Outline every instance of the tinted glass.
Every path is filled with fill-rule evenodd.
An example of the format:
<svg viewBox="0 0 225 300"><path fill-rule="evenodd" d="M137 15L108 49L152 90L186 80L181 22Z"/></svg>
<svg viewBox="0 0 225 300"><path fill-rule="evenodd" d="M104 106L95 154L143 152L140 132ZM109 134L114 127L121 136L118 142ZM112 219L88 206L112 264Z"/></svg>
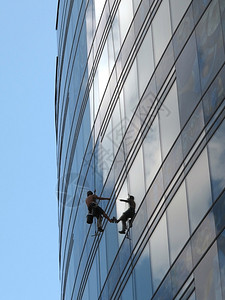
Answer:
<svg viewBox="0 0 225 300"><path fill-rule="evenodd" d="M148 188L157 172L159 167L161 163L160 140L159 142L159 130L158 119L156 118L143 142L144 163L145 171L145 180L146 188Z"/></svg>
<svg viewBox="0 0 225 300"><path fill-rule="evenodd" d="M150 251L151 261L152 275L153 287L153 291L155 291L166 273L169 267L169 259L168 244L167 231L166 220L166 216L164 215L157 226L150 240Z"/></svg>
<svg viewBox="0 0 225 300"><path fill-rule="evenodd" d="M205 123L207 123L221 103L224 97L225 93L225 68L224 66L210 87L203 99L203 107L204 113Z"/></svg>
<svg viewBox="0 0 225 300"><path fill-rule="evenodd" d="M169 0L165 0L163 1L162 1L156 15L153 20L152 26L153 32L153 41L155 60L155 65L158 63L160 58L166 47L171 36L171 26L170 19L169 4Z"/></svg>
<svg viewBox="0 0 225 300"><path fill-rule="evenodd" d="M196 29L197 44L199 63L201 81L201 85L203 90L203 92L224 61L224 50L223 43L222 30L220 20L220 14L218 1L214 0L209 7L198 25Z"/></svg>
<svg viewBox="0 0 225 300"><path fill-rule="evenodd" d="M220 269L221 283L223 299L225 298L225 229L221 234L218 239L218 246L219 264Z"/></svg>
<svg viewBox="0 0 225 300"><path fill-rule="evenodd" d="M179 58L176 64L177 79L178 95L179 102L180 116L181 128L187 120L197 103L200 97L201 92L200 85L199 72L198 65L197 50L196 46L195 35L193 34L186 45Z"/></svg>
<svg viewBox="0 0 225 300"><path fill-rule="evenodd" d="M225 166L225 138L224 140L225 132L225 121L223 121L223 122L218 129L210 141L208 145L209 155L209 159L210 171L212 187L213 199L215 200L224 187L225 185L225 178L224 174Z"/></svg>
<svg viewBox="0 0 225 300"><path fill-rule="evenodd" d="M218 245L214 244L207 253L206 255L200 263L195 271L196 293L197 299L215 299L222 300L221 286L220 281L220 276L218 258L217 246Z"/></svg>
<svg viewBox="0 0 225 300"><path fill-rule="evenodd" d="M159 113L159 118L161 137L161 142L162 158L164 159L166 156L171 147L174 142L180 131L179 112L178 108L177 91L176 83L174 83L166 98L164 102L164 106L166 106L167 110L163 109L163 106Z"/></svg>
<svg viewBox="0 0 225 300"><path fill-rule="evenodd" d="M183 16L191 1L192 0L182 0L184 1L176 0L170 0L171 10L172 20L172 24L173 30L174 32L178 24Z"/></svg>
<svg viewBox="0 0 225 300"><path fill-rule="evenodd" d="M136 285L136 295L137 299L147 300L151 298L152 292L152 286L150 270L149 248L149 245L147 244L138 261L135 267L135 275L136 281L135 279Z"/></svg>
<svg viewBox="0 0 225 300"><path fill-rule="evenodd" d="M211 190L209 174L207 152L205 149L192 168L188 175L186 180L187 186L188 202L189 210L190 224L192 233L196 227L199 223L211 205L212 201L211 196Z"/></svg>
<svg viewBox="0 0 225 300"><path fill-rule="evenodd" d="M183 183L175 195L167 210L168 228L169 243L171 263L173 262L184 245L188 238L190 233L189 232L188 213L186 196L185 183Z"/></svg>
<svg viewBox="0 0 225 300"><path fill-rule="evenodd" d="M140 48L137 57L138 67L138 71L139 77L138 75L139 83L140 95L142 94L153 72L154 68L153 53L152 44L152 40L151 27L150 27Z"/></svg>

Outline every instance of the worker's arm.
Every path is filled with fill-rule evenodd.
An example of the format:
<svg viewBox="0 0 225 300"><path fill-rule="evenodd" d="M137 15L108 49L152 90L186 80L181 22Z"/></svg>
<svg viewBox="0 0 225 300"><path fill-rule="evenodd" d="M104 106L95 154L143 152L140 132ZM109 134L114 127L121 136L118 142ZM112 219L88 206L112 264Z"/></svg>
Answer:
<svg viewBox="0 0 225 300"><path fill-rule="evenodd" d="M110 198L104 197L100 197L96 195L94 195L95 198L101 200L110 200Z"/></svg>
<svg viewBox="0 0 225 300"><path fill-rule="evenodd" d="M123 202L129 203L130 201L131 200L119 199L122 203Z"/></svg>

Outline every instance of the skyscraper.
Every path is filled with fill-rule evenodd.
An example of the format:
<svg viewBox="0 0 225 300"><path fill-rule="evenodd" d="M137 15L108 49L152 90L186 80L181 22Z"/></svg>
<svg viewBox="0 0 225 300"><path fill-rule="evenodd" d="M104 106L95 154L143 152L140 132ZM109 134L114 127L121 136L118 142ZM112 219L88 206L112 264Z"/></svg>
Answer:
<svg viewBox="0 0 225 300"><path fill-rule="evenodd" d="M61 290L61 300L100 300L199 299L225 299L225 138L225 100L225 0L219 0L79 0L59 0L56 25L58 41L58 54L56 70L56 129L58 176L59 251ZM99 196L110 197L110 201L100 201L100 205L110 217L119 218L127 208L127 204L118 200L133 195L136 203L136 212L133 222L126 235L118 233L122 225L103 220L104 233L96 233L96 219L91 226L86 223L87 208L85 200L88 189L96 192Z"/></svg>

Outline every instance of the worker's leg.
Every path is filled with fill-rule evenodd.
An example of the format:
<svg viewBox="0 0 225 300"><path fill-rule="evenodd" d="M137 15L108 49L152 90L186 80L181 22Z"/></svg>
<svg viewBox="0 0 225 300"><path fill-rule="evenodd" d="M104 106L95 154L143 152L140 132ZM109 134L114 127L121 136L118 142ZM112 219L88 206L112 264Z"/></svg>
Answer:
<svg viewBox="0 0 225 300"><path fill-rule="evenodd" d="M99 214L99 217L97 219L97 225L98 231L102 231L101 232L103 231L102 226L102 218Z"/></svg>
<svg viewBox="0 0 225 300"><path fill-rule="evenodd" d="M111 223L113 222L105 212L103 212L103 216Z"/></svg>
<svg viewBox="0 0 225 300"><path fill-rule="evenodd" d="M119 231L119 233L124 234L127 228L126 223L127 219L125 214L124 214L119 218L121 219L117 220L117 224L119 221L122 221L122 229L123 230Z"/></svg>
<svg viewBox="0 0 225 300"><path fill-rule="evenodd" d="M98 206L97 209L99 214L103 215L111 224L113 222L101 207Z"/></svg>

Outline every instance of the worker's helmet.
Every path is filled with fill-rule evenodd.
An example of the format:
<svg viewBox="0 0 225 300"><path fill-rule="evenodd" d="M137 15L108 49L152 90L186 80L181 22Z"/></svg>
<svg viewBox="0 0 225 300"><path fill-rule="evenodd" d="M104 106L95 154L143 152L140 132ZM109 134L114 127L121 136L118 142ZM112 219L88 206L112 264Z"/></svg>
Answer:
<svg viewBox="0 0 225 300"><path fill-rule="evenodd" d="M88 191L87 194L87 196L93 195L93 192L92 191Z"/></svg>
<svg viewBox="0 0 225 300"><path fill-rule="evenodd" d="M130 195L129 198L132 200L134 200L134 196Z"/></svg>

